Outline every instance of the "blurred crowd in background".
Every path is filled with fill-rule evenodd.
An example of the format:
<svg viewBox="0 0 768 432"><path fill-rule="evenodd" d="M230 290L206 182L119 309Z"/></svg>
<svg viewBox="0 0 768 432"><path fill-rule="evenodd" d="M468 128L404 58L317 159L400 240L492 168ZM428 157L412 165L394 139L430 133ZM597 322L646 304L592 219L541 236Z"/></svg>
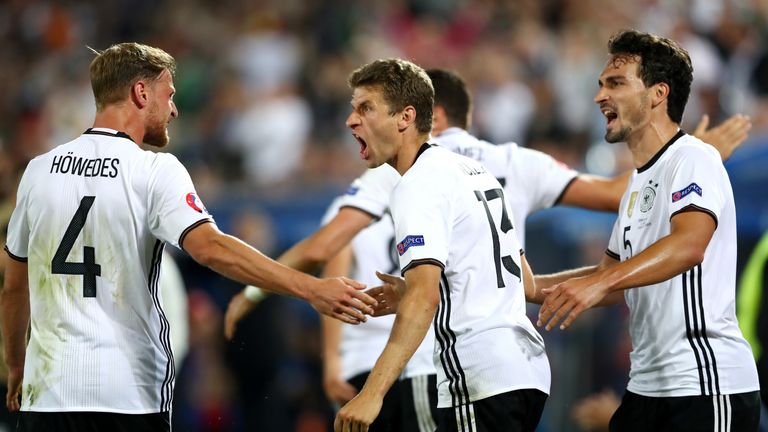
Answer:
<svg viewBox="0 0 768 432"><path fill-rule="evenodd" d="M4 0L0 7L0 218L7 223L20 173L31 158L77 136L91 125L95 109L87 71L93 52L118 42L135 41L163 48L178 59L175 100L181 115L170 125L171 151L187 166L205 204L223 230L238 236L272 257L315 230L327 205L365 168L358 158L358 146L344 125L351 97L345 79L353 69L375 58L402 56L422 66L451 68L465 77L474 96L472 133L495 143L510 141L545 151L576 169L610 176L632 168L625 146L603 143L604 120L593 102L609 36L621 28L635 28L672 37L691 53L695 79L682 126L691 131L704 113L716 124L736 112L752 118L751 136L727 164L734 185L739 219L740 266L768 224L768 176L764 167L768 159L768 0L640 0L632 2L597 0L382 0L352 2L340 0ZM269 297L242 325L234 342L224 341L221 321L229 298L243 287L205 270L179 251L174 251L187 288L190 332L189 351L177 379L173 425L180 431L328 431L334 414L322 392L319 323L314 309L294 299ZM570 330L545 335L553 371L553 392L539 430L545 431L579 431L570 414L577 399L608 387L621 394L627 379L629 343L625 327L625 307L592 310ZM529 223L527 258L537 273L596 263L604 252L614 215L556 208L534 216Z"/></svg>

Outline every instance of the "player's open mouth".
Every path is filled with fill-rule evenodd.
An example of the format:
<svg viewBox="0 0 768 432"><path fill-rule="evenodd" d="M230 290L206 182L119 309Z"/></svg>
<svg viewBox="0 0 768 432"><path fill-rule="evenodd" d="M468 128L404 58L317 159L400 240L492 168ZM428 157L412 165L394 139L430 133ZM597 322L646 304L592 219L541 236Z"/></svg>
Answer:
<svg viewBox="0 0 768 432"><path fill-rule="evenodd" d="M607 126L610 127L613 122L618 118L618 115L613 109L605 107L601 107L601 111L606 118L607 120Z"/></svg>
<svg viewBox="0 0 768 432"><path fill-rule="evenodd" d="M354 138L359 142L360 146L360 150L359 152L361 159L365 159L364 160L368 158L368 154L367 150L368 148L367 144L362 138L355 134L353 134Z"/></svg>

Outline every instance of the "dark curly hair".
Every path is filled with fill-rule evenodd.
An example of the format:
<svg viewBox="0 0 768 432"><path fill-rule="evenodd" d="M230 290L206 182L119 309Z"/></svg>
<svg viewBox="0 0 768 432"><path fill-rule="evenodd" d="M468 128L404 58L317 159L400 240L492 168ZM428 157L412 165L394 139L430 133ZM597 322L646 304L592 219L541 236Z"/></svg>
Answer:
<svg viewBox="0 0 768 432"><path fill-rule="evenodd" d="M639 62L638 67L638 74L646 87L663 82L669 85L670 91L668 98L668 116L676 123L680 123L690 92L691 83L693 78L693 69L689 55L677 42L660 36L635 30L624 30L612 36L608 42L609 54L620 56L625 55L636 57Z"/></svg>

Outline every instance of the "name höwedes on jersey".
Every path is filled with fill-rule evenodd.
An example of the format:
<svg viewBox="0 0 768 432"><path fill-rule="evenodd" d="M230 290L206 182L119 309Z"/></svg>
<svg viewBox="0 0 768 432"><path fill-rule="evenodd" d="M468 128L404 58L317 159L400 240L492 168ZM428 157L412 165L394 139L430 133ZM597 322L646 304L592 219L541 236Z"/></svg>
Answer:
<svg viewBox="0 0 768 432"><path fill-rule="evenodd" d="M87 177L102 177L115 178L118 174L119 159L107 158L87 158L76 156L71 151L64 155L55 155L51 164L50 173L77 175Z"/></svg>

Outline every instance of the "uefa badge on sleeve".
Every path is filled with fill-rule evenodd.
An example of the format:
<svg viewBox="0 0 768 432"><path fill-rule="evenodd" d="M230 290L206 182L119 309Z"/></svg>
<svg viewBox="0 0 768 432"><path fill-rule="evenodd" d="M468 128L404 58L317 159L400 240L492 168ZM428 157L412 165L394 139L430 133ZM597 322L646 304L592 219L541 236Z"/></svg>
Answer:
<svg viewBox="0 0 768 432"><path fill-rule="evenodd" d="M209 214L203 203L200 199L194 192L186 194L186 203L193 209L199 213L204 214Z"/></svg>

